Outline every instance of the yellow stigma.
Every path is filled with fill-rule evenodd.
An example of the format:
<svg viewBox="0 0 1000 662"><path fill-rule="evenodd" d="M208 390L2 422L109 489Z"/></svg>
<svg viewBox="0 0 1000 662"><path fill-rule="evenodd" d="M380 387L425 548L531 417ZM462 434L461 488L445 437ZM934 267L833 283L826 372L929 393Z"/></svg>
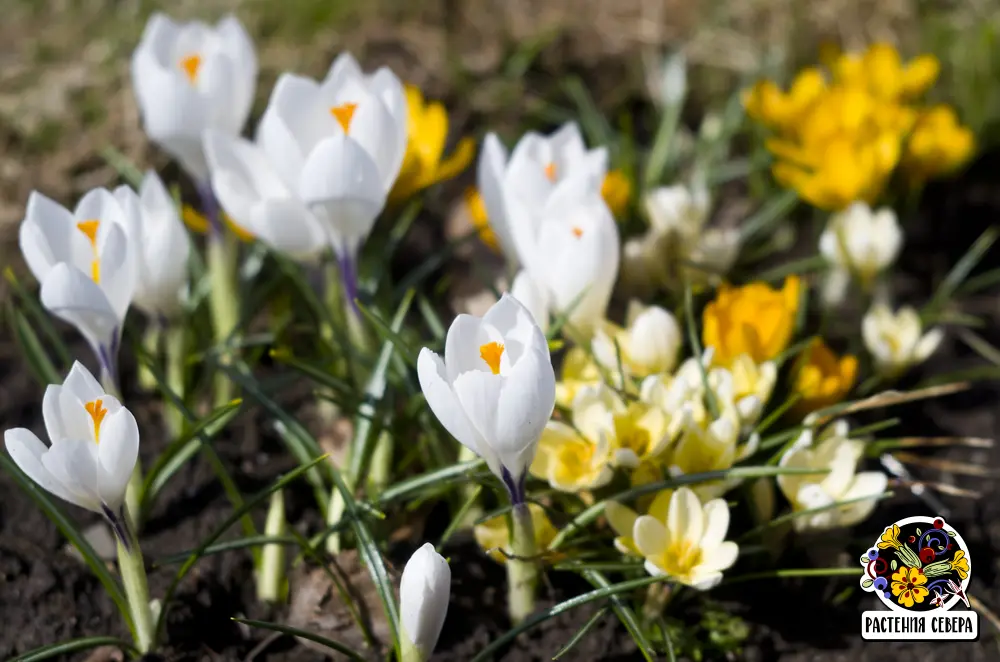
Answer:
<svg viewBox="0 0 1000 662"><path fill-rule="evenodd" d="M480 346L480 356L487 364L495 375L500 373L500 364L502 355L504 350L504 345L496 342L491 342Z"/></svg>
<svg viewBox="0 0 1000 662"><path fill-rule="evenodd" d="M350 124L358 104L348 102L335 107L330 108L330 112L337 120L343 129L346 135L349 131Z"/></svg>
<svg viewBox="0 0 1000 662"><path fill-rule="evenodd" d="M545 175L551 182L555 181L557 174L557 170L555 162L550 162L545 166L544 171Z"/></svg>
<svg viewBox="0 0 1000 662"><path fill-rule="evenodd" d="M100 426L104 418L108 411L103 405L101 399L97 399L97 400L86 403L85 408L87 412L93 420L94 428L94 437L95 443L99 443Z"/></svg>
<svg viewBox="0 0 1000 662"><path fill-rule="evenodd" d="M180 67L184 72L192 85L196 83L202 60L201 56L197 54L192 54L181 59L180 63Z"/></svg>
<svg viewBox="0 0 1000 662"><path fill-rule="evenodd" d="M100 220L92 219L77 223L77 227L87 238L91 245L93 258L91 264L91 274L92 280L96 283L100 283L100 264L97 243L97 234L100 224Z"/></svg>

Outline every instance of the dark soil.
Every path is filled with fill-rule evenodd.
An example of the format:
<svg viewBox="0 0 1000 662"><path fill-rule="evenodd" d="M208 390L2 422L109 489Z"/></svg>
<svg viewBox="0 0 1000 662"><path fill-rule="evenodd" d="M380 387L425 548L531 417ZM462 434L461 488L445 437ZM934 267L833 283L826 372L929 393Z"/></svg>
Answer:
<svg viewBox="0 0 1000 662"><path fill-rule="evenodd" d="M85 566L67 552L65 541L28 496L6 474L0 476L0 655L6 659L34 648L75 637L111 634L126 637L116 610ZM958 644L882 644L860 640L860 612L872 608L873 598L859 590L853 578L753 582L720 588L714 596L752 626L741 656L749 660L877 660L1000 659L993 628L982 618L980 642ZM270 638L268 632L243 628L230 620L234 615L276 621L283 616L257 604L248 553L230 552L202 559L182 585L170 614L164 660L258 660L300 662L325 658L288 637ZM901 268L917 282L938 278L1000 213L1000 194L995 186L996 156L981 159L959 180L929 187L917 214L904 220L908 241ZM458 535L447 553L454 576L451 607L434 660L464 662L507 629L503 570ZM146 523L141 543L148 563L195 546L231 513L230 506L207 464L198 459L168 485ZM968 543L975 568L969 592L992 610L1000 609L1000 505L991 480L924 468L912 469L919 478L982 491L980 500L944 496L948 519ZM912 404L891 413L903 418L900 435L960 435L995 438L999 432L997 386L989 384L935 401ZM295 465L258 411L248 410L214 444L244 493L252 493ZM904 516L929 513L928 507L900 487L895 498L855 531L810 541L812 551L786 552L780 567L851 566L887 523ZM5 428L24 426L42 433L38 412L43 391L27 372L12 340L0 343L0 420ZM570 640L600 605L589 605L549 620L506 649L497 659L513 662L547 660ZM631 640L613 616L607 616L563 660L633 660L639 657ZM151 398L133 394L128 400L143 432L142 459L149 462L164 445L157 405ZM951 335L922 373L936 374L983 363ZM289 519L311 532L319 526L309 491L301 484L292 486L286 497ZM937 452L917 451L932 458L961 460L996 472L1000 467L1000 447L986 450L952 448ZM574 576L551 572L539 606L553 604L590 588ZM990 293L992 304L972 311L985 316L988 326L979 333L1000 345L1000 311ZM150 571L150 595L162 595L170 580L170 567ZM412 540L390 550L389 566L398 572L412 548ZM82 525L97 523L97 518L67 504L63 511ZM1000 264L994 250L983 268ZM90 363L85 347L77 354Z"/></svg>

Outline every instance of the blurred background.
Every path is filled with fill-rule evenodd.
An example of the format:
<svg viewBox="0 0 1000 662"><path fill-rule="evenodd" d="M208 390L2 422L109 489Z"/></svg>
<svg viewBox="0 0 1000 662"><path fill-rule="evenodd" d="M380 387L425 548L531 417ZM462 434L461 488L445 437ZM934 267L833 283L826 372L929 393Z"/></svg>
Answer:
<svg viewBox="0 0 1000 662"><path fill-rule="evenodd" d="M553 109L567 105L581 84L606 117L625 122L650 98L651 73L667 51L683 50L691 67L686 115L693 125L706 105L723 100L763 73L786 83L798 66L815 62L824 43L859 49L878 39L896 44L905 56L931 51L943 61L942 79L933 91L934 97L951 101L988 149L1000 118L1000 2L993 0L273 0L3 0L0 35L0 263L17 259L10 249L30 189L35 188L65 203L89 188L114 182L117 176L101 154L110 145L143 168L164 166L166 159L149 146L141 130L129 80L129 56L150 13L161 8L179 19L196 18L213 21L230 11L236 13L258 45L261 69L255 116L262 110L275 78L284 69L321 77L338 51L350 50L369 68L386 63L405 81L419 85L429 97L445 100L451 114L451 134L480 136L489 128L509 137L529 127L550 125L562 119Z"/></svg>

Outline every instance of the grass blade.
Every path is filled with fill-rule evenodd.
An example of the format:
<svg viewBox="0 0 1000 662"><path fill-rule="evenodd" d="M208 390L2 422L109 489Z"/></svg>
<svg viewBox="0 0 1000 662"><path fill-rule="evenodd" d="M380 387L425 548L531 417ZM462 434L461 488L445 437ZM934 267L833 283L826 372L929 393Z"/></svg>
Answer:
<svg viewBox="0 0 1000 662"><path fill-rule="evenodd" d="M157 623L155 640L159 640L163 632L173 596L180 583L209 547L235 523L249 513L251 509L268 499L271 493L286 486L306 472L316 464L325 460L327 456L321 456L310 463L297 468L280 477L268 487L249 498L217 527L188 557L176 574L165 592L160 615Z"/></svg>
<svg viewBox="0 0 1000 662"><path fill-rule="evenodd" d="M282 624L232 617L234 622L249 626L255 627L309 640L318 643L342 654L353 660L360 662L367 662L367 659L342 643L302 630Z"/></svg>
<svg viewBox="0 0 1000 662"><path fill-rule="evenodd" d="M62 378L24 314L14 308L13 304L8 302L7 310L11 325L12 334L23 353L33 374L42 386L61 383Z"/></svg>
<svg viewBox="0 0 1000 662"><path fill-rule="evenodd" d="M652 645L645 636L633 610L617 595L612 595L610 599L611 607L622 623L633 638L640 651L648 662L652 662L657 658ZM597 588L608 588L611 584L602 573L593 569L586 569L582 574L585 579Z"/></svg>
<svg viewBox="0 0 1000 662"><path fill-rule="evenodd" d="M66 517L47 492L27 477L6 453L0 453L0 466L10 474L21 489L29 494L58 529L62 535L70 541L82 555L87 565L101 583L121 613L131 632L133 628L130 609L118 580L113 577L105 564L86 539Z"/></svg>
<svg viewBox="0 0 1000 662"><path fill-rule="evenodd" d="M933 319L944 307L969 274L982 259L990 248L1000 237L1000 228L992 226L986 229L963 256L952 268L942 281L929 302L922 312L922 320L926 323Z"/></svg>
<svg viewBox="0 0 1000 662"><path fill-rule="evenodd" d="M114 646L134 656L138 656L138 651L130 644L118 638L107 636L96 636L94 637L86 637L48 645L32 650L14 658L12 662L37 662L68 654L92 649L103 646Z"/></svg>
<svg viewBox="0 0 1000 662"><path fill-rule="evenodd" d="M603 607L594 614L555 655L551 659L554 661L559 659L571 650L609 611L609 607Z"/></svg>
<svg viewBox="0 0 1000 662"><path fill-rule="evenodd" d="M485 461L477 459L466 462L453 464L447 467L416 476L407 480L398 482L384 490L378 497L377 504L382 505L405 498L409 498L413 493L418 492L429 486L440 487L451 483L467 481L472 474L485 468Z"/></svg>
<svg viewBox="0 0 1000 662"><path fill-rule="evenodd" d="M211 545L201 552L201 556L205 557L230 551L258 547L268 544L284 544L295 545L299 541L293 536L277 536L259 535L261 536L246 537ZM187 560L195 550L187 550L159 559L154 559L150 565L155 568L180 564Z"/></svg>

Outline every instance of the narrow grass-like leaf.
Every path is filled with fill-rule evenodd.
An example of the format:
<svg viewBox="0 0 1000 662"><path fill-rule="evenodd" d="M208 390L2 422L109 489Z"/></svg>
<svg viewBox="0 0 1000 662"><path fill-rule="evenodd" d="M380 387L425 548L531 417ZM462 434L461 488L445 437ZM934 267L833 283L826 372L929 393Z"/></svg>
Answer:
<svg viewBox="0 0 1000 662"><path fill-rule="evenodd" d="M518 625L494 640L474 657L470 662L486 662L492 659L497 652L520 635L548 619L594 601L606 598L617 594L629 592L656 583L668 581L666 577L647 577L623 582L591 591L572 598L531 616Z"/></svg>
<svg viewBox="0 0 1000 662"><path fill-rule="evenodd" d="M891 497L894 493L890 490L877 495L872 495L838 501L818 507L797 511L793 511L777 517L750 530L738 538L737 542L741 543L745 540L790 521L803 517L817 514L853 504L864 502L869 500L878 501Z"/></svg>
<svg viewBox="0 0 1000 662"><path fill-rule="evenodd" d="M59 367L61 367L67 372L73 361L72 355L54 323L55 318L42 306L37 296L25 288L17 278L9 266L3 273L19 303L19 308L31 321L32 328L41 331L47 341L43 346L48 345L54 352Z"/></svg>
<svg viewBox="0 0 1000 662"><path fill-rule="evenodd" d="M647 662L652 662L656 657L653 647L645 635L632 609L617 595L610 596L611 608L630 634ZM594 569L587 569L582 572L582 576L596 588L607 588L612 585L602 573Z"/></svg>
<svg viewBox="0 0 1000 662"><path fill-rule="evenodd" d="M112 576L106 565L84 536L64 514L48 493L28 478L7 454L0 452L0 466L11 475L20 488L31 497L60 532L79 551L87 565L100 582L121 613L130 631L134 631L130 609L118 580Z"/></svg>
<svg viewBox="0 0 1000 662"><path fill-rule="evenodd" d="M359 302L358 307L361 312L374 326L385 342L395 346L399 353L412 368L416 366L417 354L402 337L397 330L395 330L378 315ZM407 309L415 291L410 289L404 296L404 299L407 303Z"/></svg>
<svg viewBox="0 0 1000 662"><path fill-rule="evenodd" d="M116 637L104 636L94 636L81 638L44 646L27 652L13 658L12 662L39 662L57 657L105 646L114 646L131 655L138 656L139 652L134 646Z"/></svg>
<svg viewBox="0 0 1000 662"><path fill-rule="evenodd" d="M575 646L608 613L610 607L603 607L594 613L594 614L554 656L550 659L554 661L559 659L572 650Z"/></svg>
<svg viewBox="0 0 1000 662"><path fill-rule="evenodd" d="M724 470L683 475L666 480L638 486L626 490L595 503L581 512L563 528L559 532L549 545L548 550L557 550L573 532L581 530L597 519L603 512L608 501L625 501L667 489L675 489L682 486L729 479L745 479L786 475L817 475L829 473L828 469L812 469L766 466L757 466L753 467L736 467Z"/></svg>
<svg viewBox="0 0 1000 662"><path fill-rule="evenodd" d="M142 181L144 177L142 172L126 155L110 145L106 145L100 149L99 153L106 163L114 169L122 179L123 179L132 187L137 190L141 187Z"/></svg>
<svg viewBox="0 0 1000 662"><path fill-rule="evenodd" d="M12 303L8 302L7 311L11 324L12 333L16 341L28 363L29 368L41 386L61 383L62 379L49 356L26 317L19 310L15 309Z"/></svg>
<svg viewBox="0 0 1000 662"><path fill-rule="evenodd" d="M741 227L741 243L745 243L757 234L766 234L768 229L784 218L798 204L798 194L792 189L787 189L771 199L760 209L754 214L745 220Z"/></svg>
<svg viewBox="0 0 1000 662"><path fill-rule="evenodd" d="M240 508L235 509L230 515L203 540L199 546L192 551L176 574L165 592L161 605L161 612L157 623L155 640L159 640L165 626L174 593L181 582L209 547L233 525L247 514L255 507L269 498L271 493L283 488L320 462L325 460L327 456L322 456L281 476L268 487L247 499Z"/></svg>
<svg viewBox="0 0 1000 662"><path fill-rule="evenodd" d="M441 249L430 255L419 265L408 273L393 290L393 298L401 298L409 289L418 289L421 283L446 261L458 248L465 244L477 240L479 231L474 229L468 233L448 243Z"/></svg>
<svg viewBox="0 0 1000 662"><path fill-rule="evenodd" d="M297 538L290 536L276 536L261 535L250 537L242 538L211 545L201 552L201 558L231 551L258 547L268 544L287 544L294 545L298 543ZM185 562L195 550L186 550L169 556L153 560L150 565L155 568L179 564Z"/></svg>
<svg viewBox="0 0 1000 662"><path fill-rule="evenodd" d="M291 627L283 624L232 617L234 622L249 626L268 630L313 641L344 655L349 659L359 662L367 662L368 658L361 655L346 645L310 632Z"/></svg>
<svg viewBox="0 0 1000 662"><path fill-rule="evenodd" d="M953 296L958 288L1000 236L1000 227L992 226L984 231L963 256L952 268L942 281L929 302L921 313L921 318L925 323L938 314Z"/></svg>
<svg viewBox="0 0 1000 662"><path fill-rule="evenodd" d="M351 384L336 377L328 371L312 363L301 360L291 355L288 351L276 349L270 352L271 358L293 369L321 385L341 394L353 394L355 389Z"/></svg>
<svg viewBox="0 0 1000 662"><path fill-rule="evenodd" d="M562 88L576 107L578 117L586 137L591 145L609 145L614 138L614 134L604 114L599 110L587 88L579 76L571 75L562 80Z"/></svg>
<svg viewBox="0 0 1000 662"><path fill-rule="evenodd" d="M793 274L802 274L817 271L821 271L827 268L827 260L822 256L816 255L794 260L763 271L754 275L754 280L769 282L780 281Z"/></svg>
<svg viewBox="0 0 1000 662"><path fill-rule="evenodd" d="M476 503L482 491L482 486L476 486L470 493L449 524L436 546L437 551L440 553L442 549L451 537L462 525L467 515L471 509Z"/></svg>
<svg viewBox="0 0 1000 662"><path fill-rule="evenodd" d="M190 429L173 441L158 455L154 464L145 474L142 492L142 509L144 513L152 505L156 496L171 478L200 448L201 444L211 440L219 432L226 427L240 410L241 400L236 400L228 404L218 408L199 421Z"/></svg>
<svg viewBox="0 0 1000 662"><path fill-rule="evenodd" d="M709 387L708 378L708 372L703 361L703 351L697 331L694 315L692 286L685 282L684 298L685 324L692 355L695 359L699 369L703 387L705 404L713 420L720 416L720 409L714 391Z"/></svg>
<svg viewBox="0 0 1000 662"><path fill-rule="evenodd" d="M824 577L850 576L858 577L864 572L860 565L856 568L846 568L842 567L826 568L791 569L781 569L733 577L724 578L719 585L726 585L762 579Z"/></svg>
<svg viewBox="0 0 1000 662"><path fill-rule="evenodd" d="M485 468L485 463L481 458L462 463L458 463L413 477L404 481L400 481L384 490L378 497L377 504L383 505L406 498L428 487L439 487L446 484L462 482L470 479L471 475Z"/></svg>

